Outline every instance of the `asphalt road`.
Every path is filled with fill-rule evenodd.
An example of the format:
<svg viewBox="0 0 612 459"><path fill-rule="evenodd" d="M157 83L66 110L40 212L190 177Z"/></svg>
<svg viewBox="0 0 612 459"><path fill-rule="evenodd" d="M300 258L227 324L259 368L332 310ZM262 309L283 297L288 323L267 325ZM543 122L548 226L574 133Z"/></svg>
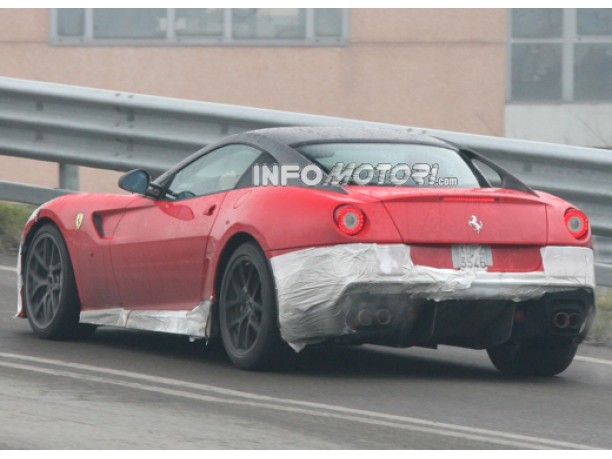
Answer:
<svg viewBox="0 0 612 459"><path fill-rule="evenodd" d="M126 449L131 448L176 449L343 448L391 449L518 448L612 448L612 348L582 345L576 360L566 372L554 378L512 378L501 375L490 364L485 352L442 347L438 350L416 349L397 350L370 346L308 349L297 357L294 367L278 373L248 373L235 369L218 346L206 347L202 341L191 343L184 337L100 328L88 342L58 342L37 340L26 321L13 318L16 303L15 272L5 266L13 261L0 256L0 449L25 448L64 449Z"/></svg>

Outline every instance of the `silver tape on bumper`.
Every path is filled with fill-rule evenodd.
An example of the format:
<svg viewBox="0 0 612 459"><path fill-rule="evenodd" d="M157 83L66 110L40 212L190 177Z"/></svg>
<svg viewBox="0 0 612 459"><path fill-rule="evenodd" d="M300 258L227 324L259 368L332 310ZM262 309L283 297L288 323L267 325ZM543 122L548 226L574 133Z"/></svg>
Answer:
<svg viewBox="0 0 612 459"><path fill-rule="evenodd" d="M453 299L491 299L521 301L542 297L545 293L582 288L595 288L593 252L590 248L548 246L541 249L544 271L521 273L492 273L484 271L463 271L414 265L410 256L410 247L402 244L381 245L377 244L345 244L333 246L306 249L272 257L271 262L277 289L281 336L297 351L301 350L305 345L322 340L326 337L350 333L348 326L338 329L338 315L344 312L338 306L338 301L350 284L369 284L374 292L384 293L385 289L392 286L396 293L399 284L401 293L405 293L429 300L439 301Z"/></svg>

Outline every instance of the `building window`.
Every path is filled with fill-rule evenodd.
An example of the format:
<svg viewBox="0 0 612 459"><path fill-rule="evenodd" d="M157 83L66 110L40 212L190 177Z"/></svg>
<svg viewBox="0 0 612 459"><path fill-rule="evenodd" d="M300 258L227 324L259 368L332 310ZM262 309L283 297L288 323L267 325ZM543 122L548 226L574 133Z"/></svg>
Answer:
<svg viewBox="0 0 612 459"><path fill-rule="evenodd" d="M79 9L51 9L51 43L55 45L223 45L237 46L248 45L273 46L335 46L348 44L348 9L276 8L238 8L166 9L154 8L148 9L114 8L100 9L83 8Z"/></svg>
<svg viewBox="0 0 612 459"><path fill-rule="evenodd" d="M509 101L517 102L527 101L534 102L607 102L612 101L612 9L512 9L510 17L509 63L510 69Z"/></svg>
<svg viewBox="0 0 612 459"><path fill-rule="evenodd" d="M65 8L57 11L57 33L64 37L78 37L83 36L85 32L84 19L84 9Z"/></svg>

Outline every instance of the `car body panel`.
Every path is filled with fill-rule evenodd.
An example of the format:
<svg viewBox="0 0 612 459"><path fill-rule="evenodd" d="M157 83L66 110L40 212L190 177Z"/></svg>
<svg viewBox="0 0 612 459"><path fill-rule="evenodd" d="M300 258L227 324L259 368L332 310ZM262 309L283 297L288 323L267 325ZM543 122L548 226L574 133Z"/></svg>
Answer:
<svg viewBox="0 0 612 459"><path fill-rule="evenodd" d="M36 210L24 228L21 253L32 235L31 230L48 221L56 225L64 236L73 266L81 304L85 308L95 305L99 307L117 306L120 302L117 286L113 272L110 257L110 238L100 238L97 232L94 219L96 213L105 217L105 229L108 236L112 234L122 215L122 210L137 198L131 195L93 194L82 193L63 196L46 203ZM82 220L77 226L77 219ZM19 315L24 316L23 309Z"/></svg>
<svg viewBox="0 0 612 459"><path fill-rule="evenodd" d="M212 195L173 202L153 200L149 198L139 197L124 210L124 214L112 237L111 250L112 267L116 278L121 300L121 306L128 309L159 309L178 310L191 309L202 300L203 282L207 266L205 256L208 238L226 193L219 193Z"/></svg>
<svg viewBox="0 0 612 459"><path fill-rule="evenodd" d="M532 196L512 190L490 189L459 189L447 190L443 188L412 190L385 190L381 192L375 187L359 191L379 198L390 213L405 243L434 243L502 244L543 245L547 244L547 227L546 204ZM469 226L472 219L476 223L475 227Z"/></svg>

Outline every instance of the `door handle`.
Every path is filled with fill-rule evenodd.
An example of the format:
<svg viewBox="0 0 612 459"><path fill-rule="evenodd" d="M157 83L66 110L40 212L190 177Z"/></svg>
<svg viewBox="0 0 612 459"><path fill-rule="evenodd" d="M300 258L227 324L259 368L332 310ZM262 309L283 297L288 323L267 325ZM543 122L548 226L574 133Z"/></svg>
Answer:
<svg viewBox="0 0 612 459"><path fill-rule="evenodd" d="M216 209L216 204L213 204L204 210L203 215L206 216L211 216L214 212Z"/></svg>

